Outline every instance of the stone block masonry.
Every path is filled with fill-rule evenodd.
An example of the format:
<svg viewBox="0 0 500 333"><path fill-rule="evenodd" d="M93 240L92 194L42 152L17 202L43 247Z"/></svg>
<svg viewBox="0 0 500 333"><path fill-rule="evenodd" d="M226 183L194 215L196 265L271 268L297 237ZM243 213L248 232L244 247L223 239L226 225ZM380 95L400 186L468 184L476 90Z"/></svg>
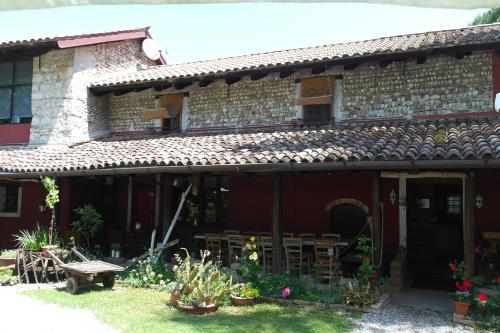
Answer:
<svg viewBox="0 0 500 333"><path fill-rule="evenodd" d="M140 40L128 40L67 49L51 51L34 59L33 64L32 99L32 122L30 138L30 145L57 144L65 145L85 141L101 136L109 134L109 125L107 99L95 96L89 92L88 85L99 76L118 70L134 70L137 64L154 65L153 61L149 60L142 54Z"/></svg>
<svg viewBox="0 0 500 333"><path fill-rule="evenodd" d="M492 69L491 51L478 51L459 59L452 55L437 55L429 56L424 63L418 65L416 57L393 62L386 67L380 67L378 62L368 62L362 64L353 70L344 70L342 66L332 67L327 74L334 76L341 75L342 97L340 107L335 107L337 116L344 120L353 119L395 117L411 117L417 115L443 114L461 112L476 112L491 111L493 106ZM167 93L189 92L189 103L187 121L187 129L257 125L270 125L291 123L297 116L295 79L293 75L283 79L276 74L271 74L254 82L247 75L229 87L222 78L205 87L200 87L197 81L182 91L171 87L161 93ZM153 128L153 122L142 120L142 109L154 107L154 93L150 90L137 93L109 97L107 113L111 132L138 131Z"/></svg>

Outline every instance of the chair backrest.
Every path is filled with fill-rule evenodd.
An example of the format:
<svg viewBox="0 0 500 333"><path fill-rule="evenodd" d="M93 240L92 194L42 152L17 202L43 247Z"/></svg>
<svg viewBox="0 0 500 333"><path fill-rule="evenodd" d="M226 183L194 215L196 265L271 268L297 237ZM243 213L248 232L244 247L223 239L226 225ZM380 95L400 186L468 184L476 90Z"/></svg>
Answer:
<svg viewBox="0 0 500 333"><path fill-rule="evenodd" d="M270 232L265 231L267 232L258 232L258 234L259 236L270 237L272 236L272 233Z"/></svg>
<svg viewBox="0 0 500 333"><path fill-rule="evenodd" d="M244 245L242 236L238 234L227 234L226 238L227 238L228 251L229 257L229 265L237 261L236 257L237 257L241 256L242 250Z"/></svg>
<svg viewBox="0 0 500 333"><path fill-rule="evenodd" d="M326 263L326 265L329 261L330 257L328 254L329 249L334 249L334 244L332 239L323 239L319 240L314 241L315 261L321 266Z"/></svg>
<svg viewBox="0 0 500 333"><path fill-rule="evenodd" d="M222 246L221 235L219 234L205 234L205 237L206 249L211 252L212 255L217 255L221 252Z"/></svg>
<svg viewBox="0 0 500 333"><path fill-rule="evenodd" d="M324 233L323 235L322 233L322 238L325 239L340 239L341 237L341 235L340 234L330 233Z"/></svg>
<svg viewBox="0 0 500 333"><path fill-rule="evenodd" d="M240 234L240 231L238 230L224 230L224 234L228 235L231 234Z"/></svg>
<svg viewBox="0 0 500 333"><path fill-rule="evenodd" d="M283 237L292 238L294 237L294 233L288 232L284 232L282 233Z"/></svg>
<svg viewBox="0 0 500 333"><path fill-rule="evenodd" d="M285 249L285 254L286 256L291 255L302 255L302 239L300 238L286 237L283 240L283 245Z"/></svg>
<svg viewBox="0 0 500 333"><path fill-rule="evenodd" d="M315 238L315 234L311 233L300 233L302 234L298 234L297 237L300 238L305 239L309 239L313 240Z"/></svg>
<svg viewBox="0 0 500 333"><path fill-rule="evenodd" d="M244 231L240 234L245 235L251 235L255 236L259 234L259 232L255 231Z"/></svg>

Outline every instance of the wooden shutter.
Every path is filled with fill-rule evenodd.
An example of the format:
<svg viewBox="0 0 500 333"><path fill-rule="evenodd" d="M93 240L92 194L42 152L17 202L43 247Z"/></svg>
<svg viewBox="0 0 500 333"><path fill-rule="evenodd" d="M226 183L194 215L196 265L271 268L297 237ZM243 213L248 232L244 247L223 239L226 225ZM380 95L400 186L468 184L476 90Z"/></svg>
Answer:
<svg viewBox="0 0 500 333"><path fill-rule="evenodd" d="M328 96L332 96L334 91L335 78L331 77L323 76L325 77L317 77L305 79L301 80L301 97L304 98L311 97Z"/></svg>

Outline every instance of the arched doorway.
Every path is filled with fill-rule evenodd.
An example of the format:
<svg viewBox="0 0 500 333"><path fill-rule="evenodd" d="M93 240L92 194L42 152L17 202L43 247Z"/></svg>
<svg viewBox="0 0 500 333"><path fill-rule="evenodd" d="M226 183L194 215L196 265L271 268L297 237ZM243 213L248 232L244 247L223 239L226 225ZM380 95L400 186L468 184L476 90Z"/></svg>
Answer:
<svg viewBox="0 0 500 333"><path fill-rule="evenodd" d="M349 239L354 239L359 233L366 223L368 215L368 207L360 201L353 199L340 199L332 202L325 207L325 210L330 214L330 231L333 233L340 234L342 238Z"/></svg>

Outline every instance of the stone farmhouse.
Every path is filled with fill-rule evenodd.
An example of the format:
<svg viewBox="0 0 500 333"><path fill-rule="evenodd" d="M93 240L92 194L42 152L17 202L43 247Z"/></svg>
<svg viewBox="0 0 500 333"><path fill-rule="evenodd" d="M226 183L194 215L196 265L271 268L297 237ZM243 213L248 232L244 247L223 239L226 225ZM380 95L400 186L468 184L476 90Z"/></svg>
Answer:
<svg viewBox="0 0 500 333"><path fill-rule="evenodd" d="M140 46L149 38L148 28L99 34L0 43L0 248L12 246L12 234L40 223L49 224L50 214L45 208L40 176L56 176L62 196L57 210L59 234L69 238L75 208L90 203L103 215L106 227L98 242L106 253L118 248L123 256L135 256L149 246L152 230L163 236L170 227L184 191L192 186L172 233L185 247L193 247L207 234L220 233L227 229L272 234L273 248L282 248L282 234L311 234L334 233L347 240L354 240L362 232L372 233L376 251L375 262L400 285L405 275L416 277L449 278L447 263L453 259L464 259L470 271L482 270L482 263L475 258L474 247L492 240L500 230L495 207L500 201L500 120L494 106L496 93L500 93L500 24L486 25L255 54L181 64L166 64L164 59L153 60L147 57ZM279 250L273 252L271 268L277 272L285 266ZM347 275L349 271L349 250L340 259Z"/></svg>

